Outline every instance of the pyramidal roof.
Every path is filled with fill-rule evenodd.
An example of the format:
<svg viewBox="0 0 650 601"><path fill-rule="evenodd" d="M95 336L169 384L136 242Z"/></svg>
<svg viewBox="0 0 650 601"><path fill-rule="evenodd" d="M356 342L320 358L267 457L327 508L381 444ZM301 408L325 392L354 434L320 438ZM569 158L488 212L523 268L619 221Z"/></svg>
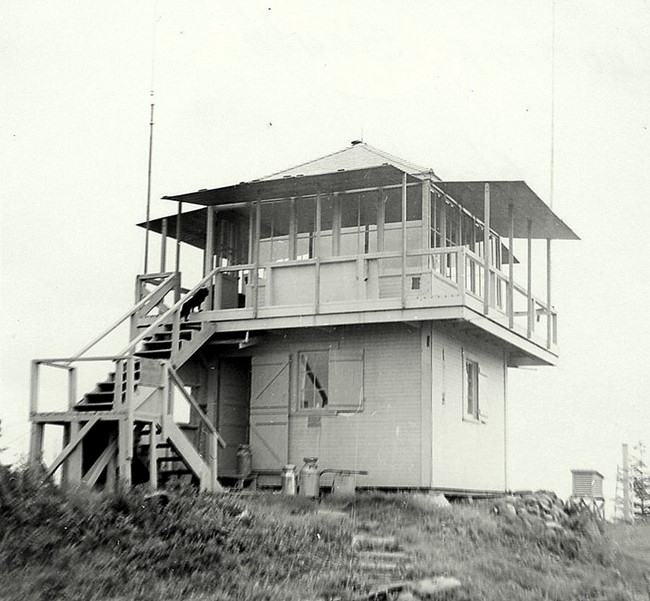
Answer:
<svg viewBox="0 0 650 601"><path fill-rule="evenodd" d="M426 168L400 158L360 141L354 141L350 146L341 150L272 174L262 177L258 181L272 180L287 177L319 175L345 170L345 171L375 167L386 165L391 165L411 175L426 175L438 180L432 169Z"/></svg>

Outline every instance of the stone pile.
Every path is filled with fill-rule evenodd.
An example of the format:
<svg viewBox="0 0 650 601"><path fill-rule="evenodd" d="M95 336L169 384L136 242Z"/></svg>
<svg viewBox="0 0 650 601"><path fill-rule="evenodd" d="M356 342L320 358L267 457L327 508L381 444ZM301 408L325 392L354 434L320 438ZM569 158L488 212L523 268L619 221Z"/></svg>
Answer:
<svg viewBox="0 0 650 601"><path fill-rule="evenodd" d="M569 516L568 508L555 493L547 491L539 491L535 492L517 493L498 500L494 505L494 513L512 518L516 517L527 525L543 525L547 528L561 530L567 524Z"/></svg>

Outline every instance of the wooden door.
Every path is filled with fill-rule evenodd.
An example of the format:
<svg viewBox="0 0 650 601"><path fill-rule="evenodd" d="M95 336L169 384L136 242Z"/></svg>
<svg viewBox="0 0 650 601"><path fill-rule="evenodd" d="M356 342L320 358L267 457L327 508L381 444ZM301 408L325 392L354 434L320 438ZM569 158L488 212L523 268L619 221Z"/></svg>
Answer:
<svg viewBox="0 0 650 601"><path fill-rule="evenodd" d="M289 355L275 354L252 358L252 376L250 418L250 441L254 469L265 469L280 470L288 461L288 423L289 401Z"/></svg>
<svg viewBox="0 0 650 601"><path fill-rule="evenodd" d="M224 358L219 360L218 413L218 429L227 446L219 451L219 463L218 468L220 473L237 472L237 452L240 444L248 444L249 440L248 422L250 387L250 358Z"/></svg>

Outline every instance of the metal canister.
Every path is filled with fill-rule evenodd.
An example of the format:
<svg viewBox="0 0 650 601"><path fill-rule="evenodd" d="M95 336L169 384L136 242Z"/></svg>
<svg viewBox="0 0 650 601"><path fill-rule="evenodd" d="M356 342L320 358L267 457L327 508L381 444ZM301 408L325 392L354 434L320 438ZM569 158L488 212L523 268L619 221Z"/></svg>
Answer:
<svg viewBox="0 0 650 601"><path fill-rule="evenodd" d="M239 476L246 476L250 474L252 470L252 456L249 444L240 444L237 454L237 472Z"/></svg>
<svg viewBox="0 0 650 601"><path fill-rule="evenodd" d="M355 496L356 488L356 475L348 471L343 471L335 473L333 481L332 493L341 496Z"/></svg>
<svg viewBox="0 0 650 601"><path fill-rule="evenodd" d="M282 494L289 495L296 495L296 465L288 464L283 467L281 476Z"/></svg>
<svg viewBox="0 0 650 601"><path fill-rule="evenodd" d="M300 471L299 478L299 492L300 496L315 498L319 496L320 489L319 485L320 475L317 464L317 458L313 457L306 457L304 460L304 464Z"/></svg>

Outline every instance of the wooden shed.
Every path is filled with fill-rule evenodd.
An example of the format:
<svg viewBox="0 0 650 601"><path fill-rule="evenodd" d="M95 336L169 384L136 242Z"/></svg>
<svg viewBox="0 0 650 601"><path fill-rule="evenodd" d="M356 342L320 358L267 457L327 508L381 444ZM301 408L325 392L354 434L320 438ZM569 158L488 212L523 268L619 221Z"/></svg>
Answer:
<svg viewBox="0 0 650 601"><path fill-rule="evenodd" d="M302 464L302 457L317 457L320 469L367 470L360 484L372 487L434 489L456 494L485 494L506 490L507 390L508 370L524 365L555 365L558 355L557 315L552 302L551 241L578 237L523 181L443 181L434 172L357 141L345 149L269 176L230 186L168 196L175 208L168 216L138 225L161 235L160 267L136 278L136 304L123 314L130 338L114 355L94 356L91 349L119 324L113 325L77 353L68 357L33 360L31 393L32 461L40 461L44 428L64 428L64 448L46 473L62 468L64 481L109 487L147 481L153 490L174 475L187 476L209 491L246 480L236 459L239 445L250 445L253 475L261 485L277 485L284 464ZM68 385L57 411L43 411L39 397L39 373L55 368L68 371ZM533 247L540 242L546 255L545 290L533 291ZM104 362L110 372L92 388L77 389L83 375ZM202 251L190 266L186 246ZM165 250L173 243L175 248L172 266ZM203 275L188 280L188 274L199 270Z"/></svg>

